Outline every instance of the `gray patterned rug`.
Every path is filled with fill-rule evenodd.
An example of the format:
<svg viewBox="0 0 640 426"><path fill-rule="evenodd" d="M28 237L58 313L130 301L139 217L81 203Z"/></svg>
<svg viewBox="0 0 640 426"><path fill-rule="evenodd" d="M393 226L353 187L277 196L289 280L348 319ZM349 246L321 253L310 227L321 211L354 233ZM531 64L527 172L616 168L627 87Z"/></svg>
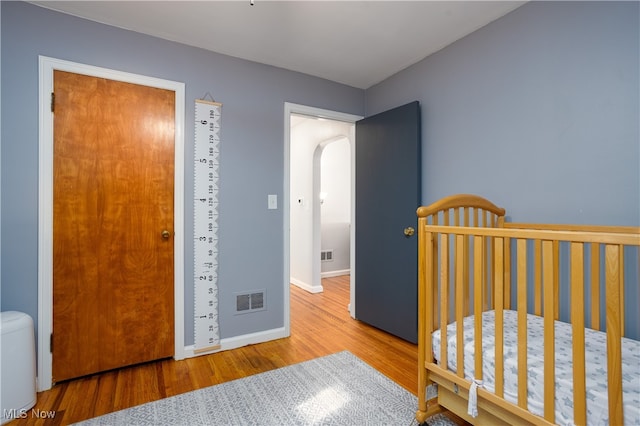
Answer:
<svg viewBox="0 0 640 426"><path fill-rule="evenodd" d="M94 418L77 424L82 426L101 425L277 425L416 425L414 416L417 405L417 398L349 352L345 351L335 354L160 400ZM442 416L428 420L430 425L449 425L454 424Z"/></svg>

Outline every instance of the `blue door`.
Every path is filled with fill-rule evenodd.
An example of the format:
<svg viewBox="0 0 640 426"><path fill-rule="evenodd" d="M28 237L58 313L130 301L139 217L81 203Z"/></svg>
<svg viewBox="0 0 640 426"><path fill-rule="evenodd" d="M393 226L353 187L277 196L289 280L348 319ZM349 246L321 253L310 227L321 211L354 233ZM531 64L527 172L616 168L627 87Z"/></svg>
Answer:
<svg viewBox="0 0 640 426"><path fill-rule="evenodd" d="M411 342L417 343L417 235L408 235L417 225L416 210L421 200L420 183L421 179L420 104L416 101L356 122L356 211L355 250L356 310L355 315L357 319Z"/></svg>

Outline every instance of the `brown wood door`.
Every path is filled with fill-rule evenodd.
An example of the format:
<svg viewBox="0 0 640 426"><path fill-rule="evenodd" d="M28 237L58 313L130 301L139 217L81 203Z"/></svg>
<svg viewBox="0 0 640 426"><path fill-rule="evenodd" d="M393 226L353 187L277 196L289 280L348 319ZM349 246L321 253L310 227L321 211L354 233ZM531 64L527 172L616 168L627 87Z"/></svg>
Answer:
<svg viewBox="0 0 640 426"><path fill-rule="evenodd" d="M53 382L174 355L174 258L173 237L175 95L173 91L65 72L54 71L55 108L54 113L53 216Z"/></svg>

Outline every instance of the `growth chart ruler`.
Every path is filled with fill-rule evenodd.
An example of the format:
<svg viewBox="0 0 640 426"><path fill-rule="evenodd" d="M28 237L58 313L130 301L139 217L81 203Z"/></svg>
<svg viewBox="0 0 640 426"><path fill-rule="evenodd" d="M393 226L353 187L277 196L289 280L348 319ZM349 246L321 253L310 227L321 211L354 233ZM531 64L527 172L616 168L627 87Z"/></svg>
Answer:
<svg viewBox="0 0 640 426"><path fill-rule="evenodd" d="M198 99L195 103L194 183L194 332L195 336L194 353L201 353L219 349L220 343L218 316L218 224L219 208L218 197L220 129L222 104Z"/></svg>

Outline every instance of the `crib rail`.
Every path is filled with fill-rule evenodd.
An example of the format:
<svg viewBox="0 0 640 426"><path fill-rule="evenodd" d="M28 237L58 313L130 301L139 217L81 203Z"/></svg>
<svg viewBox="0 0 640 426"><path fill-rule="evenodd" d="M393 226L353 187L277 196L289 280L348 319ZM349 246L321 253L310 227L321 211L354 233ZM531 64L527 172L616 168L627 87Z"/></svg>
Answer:
<svg viewBox="0 0 640 426"><path fill-rule="evenodd" d="M592 242L587 249L591 253L592 259L589 272L592 282L589 295L591 299L589 328L597 330L604 330L604 322L601 322L601 317L602 305L600 287L602 261L601 256L600 243ZM517 229L533 229L540 230L580 232L606 234L627 234L636 235L640 232L638 227L612 226L582 225L539 224L520 223L504 223L504 228ZM554 286L556 297L558 300L559 284L559 274L557 271L554 280ZM540 278L538 274L535 282L536 288L535 295L541 295L540 286ZM539 297L535 299L536 309L535 313L540 316L540 311L541 301ZM554 258L558 258L558 252L559 246L557 240L554 244ZM540 248L539 244L534 252L537 257L537 264L539 264ZM510 293L507 288L507 292L505 296L508 301ZM624 305L624 293L620 302ZM556 320L558 317L558 312L556 307ZM554 270L559 271L559 267ZM624 323L622 327L624 330Z"/></svg>
<svg viewBox="0 0 640 426"><path fill-rule="evenodd" d="M457 194L442 199L428 206L422 206L418 208L417 213L418 217L425 218L425 223L435 225L441 224L446 226L450 225L467 227L471 226L478 227L501 227L504 223L505 210L497 206L484 198L470 194Z"/></svg>
<svg viewBox="0 0 640 426"><path fill-rule="evenodd" d="M440 222L419 209L419 337L420 383L430 384L423 366L434 365L431 333L440 327L441 342L447 342L447 324L455 321L458 325L471 313L479 313L491 309L496 312L495 373L495 395L504 398L504 340L503 310L516 309L518 320L518 408L527 410L527 313L544 318L544 377L549 379L544 381L544 420L554 423L555 419L555 338L554 321L559 320L571 323L573 334L573 361L574 423L586 424L585 341L585 327L607 332L607 361L609 417L610 424L623 424L621 340L625 333L625 288L633 287L638 295L640 259L640 227L605 227L574 225L508 224L503 222L499 210L490 220L469 222L463 209L463 220L454 220L454 227L448 220ZM475 379L482 380L482 315L475 315ZM445 368L448 364L447 345L442 343L439 364ZM456 350L456 365L464 366L464 350ZM456 333L457 348L463 348L463 333ZM568 296L570 301L566 310L560 301ZM625 265L636 265L631 274L626 273ZM464 368L458 368L455 374L464 379Z"/></svg>

